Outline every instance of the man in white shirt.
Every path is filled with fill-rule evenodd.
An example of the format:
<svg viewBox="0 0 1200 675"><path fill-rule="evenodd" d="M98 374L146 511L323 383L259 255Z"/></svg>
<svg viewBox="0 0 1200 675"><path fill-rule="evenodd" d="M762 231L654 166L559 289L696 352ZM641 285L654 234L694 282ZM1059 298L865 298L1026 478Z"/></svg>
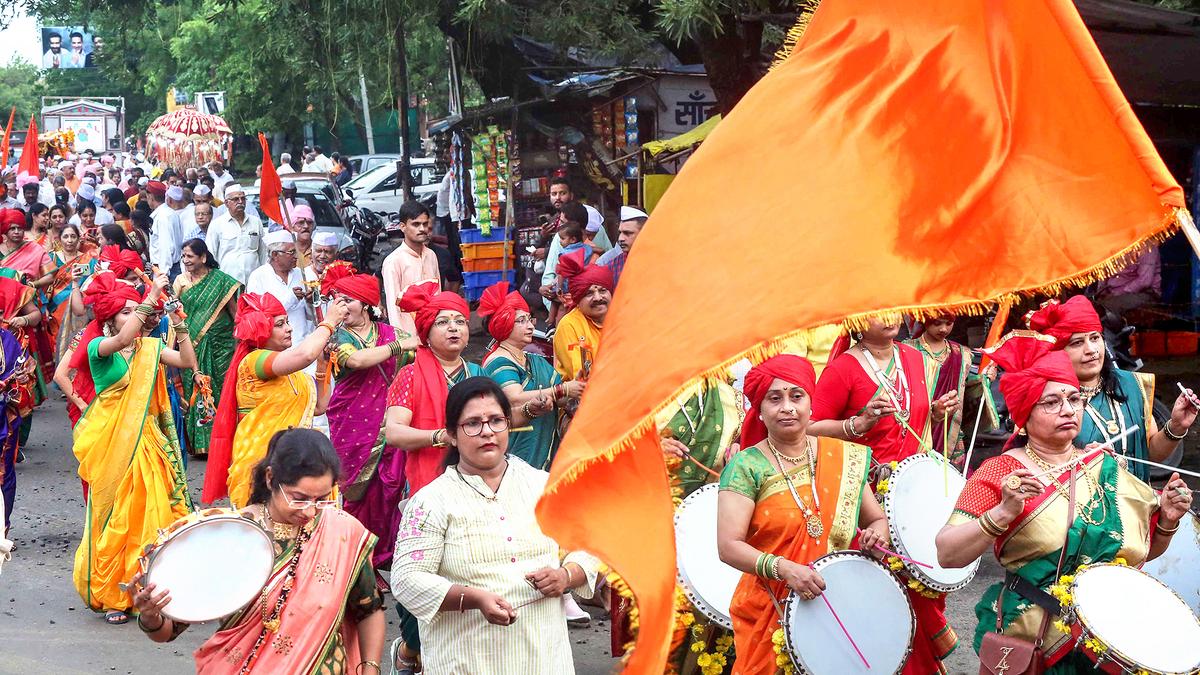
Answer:
<svg viewBox="0 0 1200 675"><path fill-rule="evenodd" d="M282 175L294 173L295 171L291 164L291 157L290 153L281 153L279 165L277 169L277 174Z"/></svg>
<svg viewBox="0 0 1200 675"><path fill-rule="evenodd" d="M331 172L333 167L333 163L331 159L323 153L321 146L314 146L315 157L310 164L310 167L313 171L327 174Z"/></svg>
<svg viewBox="0 0 1200 675"><path fill-rule="evenodd" d="M166 202L168 188L165 183L158 181L148 181L146 188L148 203L151 209L151 228L148 253L151 263L172 278L178 275L181 252L181 230L176 209Z"/></svg>
<svg viewBox="0 0 1200 675"><path fill-rule="evenodd" d="M208 225L216 218L226 213L225 206L212 206L212 192L207 185L198 184L192 193L192 203L187 205L180 213L180 219L185 241L192 238L204 238ZM210 207L209 212L209 219L201 226L196 222L195 209L198 204L206 204Z"/></svg>
<svg viewBox="0 0 1200 675"><path fill-rule="evenodd" d="M254 270L249 276L246 286L247 292L260 293L269 293L276 297L285 308L293 331L293 342L297 343L309 335L315 327L305 296L307 292L303 273L296 267L296 248L292 234L285 230L279 230L267 234L264 238L264 247L269 253L268 262Z"/></svg>
<svg viewBox="0 0 1200 675"><path fill-rule="evenodd" d="M224 170L223 164L221 160L215 160L209 164L210 174L214 180L214 187L213 192L224 200L224 191L228 185L235 180L230 173Z"/></svg>
<svg viewBox="0 0 1200 675"><path fill-rule="evenodd" d="M251 272L267 262L268 257L266 248L262 241L266 229L256 215L247 212L245 191L240 185L230 184L225 191L225 203L228 213L214 219L205 236L206 244L222 270L245 285Z"/></svg>
<svg viewBox="0 0 1200 675"><path fill-rule="evenodd" d="M397 302L410 285L431 280L440 281L439 268L436 255L427 245L430 238L431 222L429 210L420 202L410 201L403 203L398 214L405 240L383 260L381 271L389 324L412 335L417 335L413 317L399 308Z"/></svg>
<svg viewBox="0 0 1200 675"><path fill-rule="evenodd" d="M92 202L96 207L95 223L97 227L114 223L115 219L110 211L104 207L103 203L96 198L96 191L94 187L85 183L80 185L75 201L75 210L77 211L80 205L86 202ZM81 222L77 213L72 215L68 222L78 226Z"/></svg>
<svg viewBox="0 0 1200 675"><path fill-rule="evenodd" d="M312 235L312 245L311 264L303 268L305 279L312 284L319 284L326 267L336 259L338 250L339 240L338 234L326 231L318 231ZM329 298L323 296L317 308L320 313L319 319L323 317L328 306Z"/></svg>

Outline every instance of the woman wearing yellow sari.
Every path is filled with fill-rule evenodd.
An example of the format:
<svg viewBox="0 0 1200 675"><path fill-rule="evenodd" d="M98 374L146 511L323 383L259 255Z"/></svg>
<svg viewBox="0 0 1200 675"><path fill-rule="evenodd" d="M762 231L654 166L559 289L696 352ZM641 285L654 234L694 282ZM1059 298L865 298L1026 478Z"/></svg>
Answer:
<svg viewBox="0 0 1200 675"><path fill-rule="evenodd" d="M285 308L273 295L245 293L239 299L234 337L239 341L226 374L212 431L202 499L203 503L210 504L227 495L236 509L247 505L251 490L251 471L264 455L268 440L278 431L292 427L311 427L313 414L323 414L329 400L330 388L324 384L324 372L318 372L317 383L303 370L318 360L338 324L346 318L348 310L345 298L340 298L330 303L325 320L298 345L292 345L292 331Z"/></svg>
<svg viewBox="0 0 1200 675"><path fill-rule="evenodd" d="M276 433L271 439L264 459L255 468L250 503L240 514L262 526L275 542L275 565L261 597L223 620L218 631L195 652L196 672L208 674L225 673L379 675L386 628L382 601L369 558L377 539L349 514L337 508L330 496L340 473L339 460L328 438L315 430L292 430ZM155 642L171 642L189 626L172 620L160 612L170 601L170 588L140 587L141 577L134 577L134 601L139 611L139 627Z"/></svg>
<svg viewBox="0 0 1200 675"><path fill-rule="evenodd" d="M97 276L89 287L88 299L104 332L86 344L90 368L98 394L74 430L74 452L80 464L79 475L89 485L84 535L74 558L74 585L90 609L103 612L110 625L126 622L131 598L117 586L135 575L144 544L155 540L158 531L188 513L192 506L161 365L182 368L195 367L195 357L184 322L175 325L180 350L167 349L162 339L141 337L144 325L168 280L164 274L156 278L144 303L134 288L117 281L110 272Z"/></svg>
<svg viewBox="0 0 1200 675"><path fill-rule="evenodd" d="M871 452L864 447L808 435L815 381L814 369L807 360L790 354L772 357L749 372L745 379L745 394L751 406L743 426L742 450L733 456L722 472L718 505L717 541L721 560L744 572L733 596L730 612L733 623L736 661L732 672L758 675L776 672L778 655L771 638L780 624L768 592L781 600L790 590L811 601L825 589L824 580L808 564L831 551L849 548L860 527L859 548L871 552L877 543L887 547L888 529L884 512L866 482Z"/></svg>

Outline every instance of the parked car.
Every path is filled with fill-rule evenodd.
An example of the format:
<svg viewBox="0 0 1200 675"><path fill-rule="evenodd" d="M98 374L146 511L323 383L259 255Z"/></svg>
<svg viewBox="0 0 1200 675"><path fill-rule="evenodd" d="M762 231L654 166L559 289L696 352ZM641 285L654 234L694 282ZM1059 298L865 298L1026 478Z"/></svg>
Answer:
<svg viewBox="0 0 1200 675"><path fill-rule="evenodd" d="M355 155L350 157L350 161L355 175L369 171L381 165L393 165L401 159L399 153L381 153L383 154Z"/></svg>
<svg viewBox="0 0 1200 675"><path fill-rule="evenodd" d="M296 202L305 203L313 209L316 231L329 231L346 236L348 232L342 213L341 196L333 183L326 178L323 186L318 179L300 179L289 177L288 180L295 180L297 184ZM271 221L263 212L259 203L260 185L246 187L247 206L255 209L255 213L265 222ZM335 191L330 191L327 186L332 186Z"/></svg>
<svg viewBox="0 0 1200 675"><path fill-rule="evenodd" d="M395 163L379 166L357 175L341 188L354 202L356 206L380 213L393 213L399 210L404 201L396 176ZM432 158L415 158L410 161L410 172L413 195L417 200L432 204L436 199L442 176Z"/></svg>

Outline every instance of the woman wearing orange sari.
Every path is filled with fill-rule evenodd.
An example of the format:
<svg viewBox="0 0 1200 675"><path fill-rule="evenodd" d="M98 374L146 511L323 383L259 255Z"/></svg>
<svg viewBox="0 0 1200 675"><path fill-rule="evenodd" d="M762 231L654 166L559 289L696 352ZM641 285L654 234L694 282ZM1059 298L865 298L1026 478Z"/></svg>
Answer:
<svg viewBox="0 0 1200 675"><path fill-rule="evenodd" d="M883 511L866 482L871 450L837 440L808 436L815 376L813 365L799 356L777 355L747 373L744 392L751 406L741 433L743 450L733 456L722 472L718 505L718 548L722 561L744 572L731 602L736 661L732 672L759 675L776 672L778 664L772 638L780 623L770 595L782 600L790 589L809 602L824 591L824 580L807 564L832 551L850 548L860 527L859 547L865 551L888 545L888 527Z"/></svg>
<svg viewBox="0 0 1200 675"><path fill-rule="evenodd" d="M337 325L346 318L348 311L344 297L330 303L324 322L298 345L292 345L292 331L285 308L273 295L245 293L239 299L234 335L238 343L225 377L211 436L202 502L208 505L227 495L236 509L246 505L250 497L252 469L264 456L268 440L278 431L292 427L311 427L314 414L324 414L331 389L323 383L318 387L311 376L303 371L321 356ZM318 372L318 381L322 380L324 373Z"/></svg>
<svg viewBox="0 0 1200 675"><path fill-rule="evenodd" d="M83 241L78 226L69 224L63 226L59 238L59 249L50 254L55 270L50 286L47 290L49 317L48 333L55 342L56 361L60 362L72 339L87 323L86 315L78 315L71 311L71 297L74 290L81 288L96 270L95 247Z"/></svg>
<svg viewBox="0 0 1200 675"><path fill-rule="evenodd" d="M341 471L338 458L329 440L317 430L297 429L275 433L263 459L255 468L250 503L240 514L263 527L275 543L275 565L261 597L223 620L218 631L195 652L196 672L204 674L226 673L379 675L386 630L382 599L369 558L377 539L351 516L338 508L330 496ZM140 588L140 574L132 581L139 588L132 596L140 613L138 625L154 642L170 642L188 628L188 624L175 622L160 612L170 601L170 589L150 585Z"/></svg>

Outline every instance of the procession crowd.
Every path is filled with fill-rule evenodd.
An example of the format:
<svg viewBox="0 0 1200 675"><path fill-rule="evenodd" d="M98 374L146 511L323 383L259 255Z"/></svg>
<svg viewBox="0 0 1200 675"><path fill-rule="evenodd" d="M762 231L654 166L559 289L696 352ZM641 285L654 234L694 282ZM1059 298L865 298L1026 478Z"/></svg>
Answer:
<svg viewBox="0 0 1200 675"><path fill-rule="evenodd" d="M609 306L618 282L648 215L622 206L613 246L600 211L577 200L568 181L556 178L537 254L539 275L529 298L503 282L487 289L475 310L490 340L480 362L467 361L472 309L460 294L445 290L430 232L455 230L442 198L434 212L413 201L399 211L403 241L383 263L382 279L352 266L337 233L316 232L312 206L284 185L285 227L247 209L247 190L217 162L175 171L134 156L46 158L40 176L5 176L0 201L0 381L6 396L0 427L5 525L21 540L38 536L11 522L22 450L43 400L66 398L86 505L72 578L84 604L115 625L133 618L152 641L170 642L189 626L164 614L173 590L144 582L138 559L164 528L224 501L269 533L276 562L262 594L230 617L194 655L198 672L378 673L390 657L403 673L573 673L567 621L587 618L575 601L599 603L611 613L613 653L625 651L637 633L636 605L621 577L585 551L564 551L542 531L533 511L600 349ZM670 658L672 673L792 673L794 661L775 610L789 593L810 602L828 588L813 562L835 551L861 549L900 576L916 622L904 673L937 674L959 637L945 616L945 593L916 581L897 558L882 501L896 467L913 456L939 455L964 472L964 405L976 395L990 419L989 369L973 370L973 350L949 339L957 317L948 314L921 322L870 320L862 331L831 330L828 343L798 345L743 372L705 379L682 392L656 417L674 497L681 502L715 483L719 559L742 572L725 626L679 594ZM938 564L961 568L992 549L1020 590L998 584L983 595L972 643L985 654L998 637L1032 642L1056 674L1092 669L1081 644L1034 593L1049 593L1079 566L1117 562L1135 567L1164 552L1192 500L1176 473L1158 493L1142 460L1163 461L1189 432L1198 412L1191 391L1181 392L1161 429L1150 414L1154 382L1117 369L1106 357L1098 315L1089 300L1079 296L1044 305L989 352L1015 432L1004 452L971 472L948 523L938 523ZM391 596L403 637L385 656L385 620ZM347 166L306 150L306 163L337 179ZM553 335L550 355L537 354L534 325L545 315ZM187 473L205 474L200 499L188 492Z"/></svg>

